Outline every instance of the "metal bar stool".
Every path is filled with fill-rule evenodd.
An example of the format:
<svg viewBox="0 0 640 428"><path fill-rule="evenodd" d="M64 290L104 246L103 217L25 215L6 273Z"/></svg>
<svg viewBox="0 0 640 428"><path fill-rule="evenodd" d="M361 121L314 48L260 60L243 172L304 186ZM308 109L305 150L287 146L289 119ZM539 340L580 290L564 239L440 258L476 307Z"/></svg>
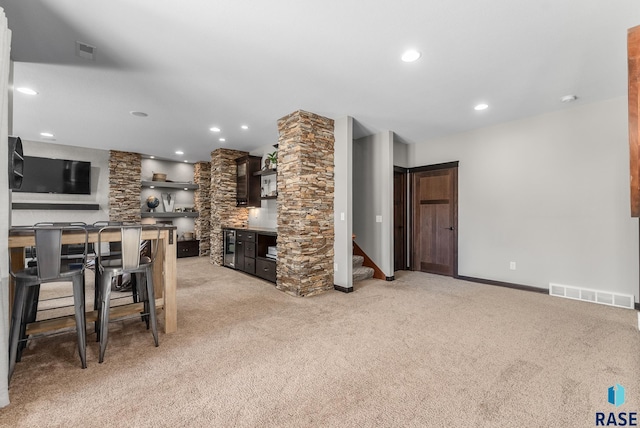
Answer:
<svg viewBox="0 0 640 428"><path fill-rule="evenodd" d="M9 341L9 381L17 363L21 357L21 351L27 339L26 332L27 323L35 321L37 307L37 301L41 284L56 282L66 282L71 281L73 285L73 297L78 347L82 368L86 368L86 328L84 278L84 263L86 259L88 240L88 232L83 225L50 224L38 224L29 229L34 230L37 262L35 266L11 273L15 280L15 290L12 311ZM83 262L75 264L63 265L62 250L62 240L63 234L84 232L84 252L81 256Z"/></svg>
<svg viewBox="0 0 640 428"><path fill-rule="evenodd" d="M153 282L153 263L158 247L157 243L151 257L141 257L140 249L142 226L108 226L101 228L98 234L97 256L95 269L98 300L98 316L97 327L98 339L100 343L99 362L103 363L108 339L108 324L110 320L110 303L112 279L118 275L129 274L135 274L143 278L146 286L142 287L142 281L137 281L139 298L144 302L143 316L147 322L147 328L151 327L153 337L156 348L158 344L157 323L155 304L155 296ZM104 235L111 232L119 233L121 245L121 257L117 259L106 259L102 257L101 250ZM147 226L157 229L156 244L160 236L160 228L152 226Z"/></svg>

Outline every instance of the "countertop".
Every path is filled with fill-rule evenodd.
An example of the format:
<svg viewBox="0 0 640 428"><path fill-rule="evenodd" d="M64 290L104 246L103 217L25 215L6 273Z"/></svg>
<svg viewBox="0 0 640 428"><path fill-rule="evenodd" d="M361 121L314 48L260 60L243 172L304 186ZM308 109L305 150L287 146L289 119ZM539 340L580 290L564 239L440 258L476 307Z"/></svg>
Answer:
<svg viewBox="0 0 640 428"><path fill-rule="evenodd" d="M260 234L277 235L277 229L272 228L256 227L223 227L223 229L232 230L240 230L244 231L260 233Z"/></svg>

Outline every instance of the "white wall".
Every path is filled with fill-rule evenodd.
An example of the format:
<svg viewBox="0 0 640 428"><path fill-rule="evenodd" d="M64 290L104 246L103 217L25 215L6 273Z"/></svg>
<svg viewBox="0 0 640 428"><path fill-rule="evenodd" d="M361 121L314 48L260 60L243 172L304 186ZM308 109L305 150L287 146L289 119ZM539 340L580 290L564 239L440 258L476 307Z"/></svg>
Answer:
<svg viewBox="0 0 640 428"><path fill-rule="evenodd" d="M630 218L627 98L621 97L422 143L411 145L409 156L413 167L459 160L459 275L469 276L547 288L550 282L635 295L638 302L638 220ZM509 270L510 261L516 261L516 270Z"/></svg>
<svg viewBox="0 0 640 428"><path fill-rule="evenodd" d="M189 163L143 158L141 164L141 177L142 181L152 181L153 173L162 173L167 174L167 180L175 182L182 182L193 183L194 177L194 165ZM141 190L141 211L147 211L145 200L151 195L155 195L161 201L161 193L168 193L172 194L175 201L174 208L194 207L194 191L190 190L157 188L151 189L144 186ZM180 239L184 232L194 232L195 218L176 217L174 218L168 218L156 219L156 221L171 222L177 229L177 236ZM157 209L159 212L164 212L162 201ZM146 222L151 222L154 220L146 219L142 219Z"/></svg>
<svg viewBox="0 0 640 428"><path fill-rule="evenodd" d="M386 131L374 135L354 140L353 149L353 231L356 235L356 242L383 272L388 277L394 276L393 249L393 132ZM382 217L382 222L375 221L378 216Z"/></svg>
<svg viewBox="0 0 640 428"><path fill-rule="evenodd" d="M109 151L69 146L58 144L22 140L23 144L24 155L31 156L86 161L91 162L91 195L25 193L13 192L12 196L13 202L66 203L74 203L99 204L100 210L12 210L12 225L30 225L44 221L57 221L61 222L74 221L82 221L88 224L98 221L108 220L109 204L108 194L109 190L108 174Z"/></svg>
<svg viewBox="0 0 640 428"><path fill-rule="evenodd" d="M353 219L352 198L353 132L353 120L350 116L334 120L334 178L335 182L334 201L334 285L346 288L353 288L352 238L352 225Z"/></svg>
<svg viewBox="0 0 640 428"><path fill-rule="evenodd" d="M8 180L8 152L7 147L10 110L11 106L9 102L10 82L10 50L11 32L8 28L4 10L0 7L0 139L3 143L0 150L0 291L0 408L9 405L8 384L8 356L9 304L9 274L8 269L9 265L8 248L8 229L10 221L10 211L11 197Z"/></svg>
<svg viewBox="0 0 640 428"><path fill-rule="evenodd" d="M409 157L409 146L406 144L401 142L394 138L393 145L393 165L399 167L408 168L410 164Z"/></svg>

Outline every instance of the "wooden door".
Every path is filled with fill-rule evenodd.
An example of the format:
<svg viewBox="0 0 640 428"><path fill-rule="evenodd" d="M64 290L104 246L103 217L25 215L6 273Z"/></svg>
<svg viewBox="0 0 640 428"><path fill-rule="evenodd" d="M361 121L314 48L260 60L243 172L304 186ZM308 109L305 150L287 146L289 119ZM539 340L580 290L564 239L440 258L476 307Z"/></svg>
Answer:
<svg viewBox="0 0 640 428"><path fill-rule="evenodd" d="M394 188L393 192L394 214L394 271L401 270L405 270L407 266L406 255L406 190L406 173L404 169L399 168L394 170Z"/></svg>
<svg viewBox="0 0 640 428"><path fill-rule="evenodd" d="M640 26L628 29L628 98L629 132L630 168L630 185L631 217L640 217L640 107Z"/></svg>
<svg viewBox="0 0 640 428"><path fill-rule="evenodd" d="M456 166L440 166L428 167L412 172L412 223L413 227L412 236L412 269L426 272L453 276L457 276L457 163L452 163Z"/></svg>

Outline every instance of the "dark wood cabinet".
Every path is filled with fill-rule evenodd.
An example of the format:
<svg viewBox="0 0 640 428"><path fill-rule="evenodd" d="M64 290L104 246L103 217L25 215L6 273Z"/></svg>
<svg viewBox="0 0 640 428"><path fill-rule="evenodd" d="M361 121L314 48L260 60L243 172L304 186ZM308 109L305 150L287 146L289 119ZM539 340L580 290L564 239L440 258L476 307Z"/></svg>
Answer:
<svg viewBox="0 0 640 428"><path fill-rule="evenodd" d="M261 157L248 155L236 159L237 172L236 181L236 206L259 207L261 203L260 186L260 177L253 174L261 169Z"/></svg>
<svg viewBox="0 0 640 428"><path fill-rule="evenodd" d="M199 240L188 240L184 241L177 241L177 258L199 256Z"/></svg>
<svg viewBox="0 0 640 428"><path fill-rule="evenodd" d="M276 262L274 261L260 258L256 259L255 270L255 274L260 277L268 281L276 283Z"/></svg>
<svg viewBox="0 0 640 428"><path fill-rule="evenodd" d="M271 282L276 282L276 260L268 257L269 249L276 247L277 235L273 232L265 232L249 230L236 230L235 255L235 269L249 274L254 275Z"/></svg>
<svg viewBox="0 0 640 428"><path fill-rule="evenodd" d="M250 274L255 274L255 244L256 236L255 232L250 232L238 230L236 232L236 259L235 268Z"/></svg>

